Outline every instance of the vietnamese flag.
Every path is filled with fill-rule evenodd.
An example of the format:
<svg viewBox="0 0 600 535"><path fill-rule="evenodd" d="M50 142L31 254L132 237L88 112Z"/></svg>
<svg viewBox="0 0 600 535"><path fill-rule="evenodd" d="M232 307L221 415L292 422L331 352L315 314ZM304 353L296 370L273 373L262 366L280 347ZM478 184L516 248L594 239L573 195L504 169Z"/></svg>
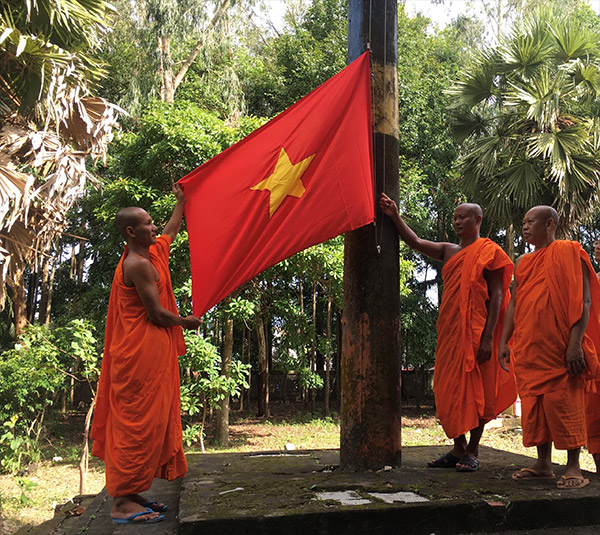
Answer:
<svg viewBox="0 0 600 535"><path fill-rule="evenodd" d="M370 55L366 52L347 67L269 122L181 179L186 198L185 213L189 235L194 313L200 316L242 284L267 268L306 248L374 221L374 211L370 70Z"/></svg>

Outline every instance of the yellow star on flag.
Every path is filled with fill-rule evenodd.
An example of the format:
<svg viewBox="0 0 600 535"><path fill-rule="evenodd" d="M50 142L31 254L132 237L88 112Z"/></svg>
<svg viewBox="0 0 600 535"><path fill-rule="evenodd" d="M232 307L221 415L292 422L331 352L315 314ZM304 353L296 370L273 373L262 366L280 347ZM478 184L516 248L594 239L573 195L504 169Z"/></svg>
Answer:
<svg viewBox="0 0 600 535"><path fill-rule="evenodd" d="M305 193L305 188L302 182L301 177L310 164L316 153L294 164L290 160L288 155L283 147L282 147L276 164L273 173L268 177L249 189L254 190L270 190L270 216L271 218L283 201L286 196L290 195L299 198Z"/></svg>

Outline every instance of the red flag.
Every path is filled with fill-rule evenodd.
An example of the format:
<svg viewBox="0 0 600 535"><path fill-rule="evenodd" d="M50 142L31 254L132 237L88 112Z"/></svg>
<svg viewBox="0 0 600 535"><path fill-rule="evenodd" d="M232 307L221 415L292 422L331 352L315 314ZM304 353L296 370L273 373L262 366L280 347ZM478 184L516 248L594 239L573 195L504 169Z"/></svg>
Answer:
<svg viewBox="0 0 600 535"><path fill-rule="evenodd" d="M366 52L346 68L266 124L181 179L187 200L185 208L190 247L194 313L200 316L245 282L267 268L303 249L374 221L370 70L369 56Z"/></svg>

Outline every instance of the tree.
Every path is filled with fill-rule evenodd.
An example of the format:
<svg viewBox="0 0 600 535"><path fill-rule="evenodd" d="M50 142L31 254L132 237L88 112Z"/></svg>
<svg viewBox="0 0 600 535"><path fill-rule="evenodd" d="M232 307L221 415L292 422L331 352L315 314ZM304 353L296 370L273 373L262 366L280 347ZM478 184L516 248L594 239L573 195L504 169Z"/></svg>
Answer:
<svg viewBox="0 0 600 535"><path fill-rule="evenodd" d="M472 199L486 207L486 216L502 229L518 224L524 212L533 205L546 204L555 206L560 215L560 227L564 232L584 220L590 213L589 206L597 200L600 183L598 96L600 89L600 65L597 48L600 33L574 16L558 17L544 10L527 19L497 47L480 51L473 59L472 63L449 92L455 112L453 129L457 139L465 144L466 152L462 159L463 186Z"/></svg>
<svg viewBox="0 0 600 535"><path fill-rule="evenodd" d="M117 109L105 100L91 96L94 86L103 73L101 65L89 56L88 51L97 45L99 36L108 30L112 6L103 0L52 2L46 1L34 2L12 0L4 2L0 17L0 137L0 223L2 279L0 286L0 304L4 304L7 283L12 289L16 332L21 333L26 322L24 276L27 265L33 271L38 268L51 243L65 226L67 212L92 177L85 168L86 157L100 158L104 155L116 123Z"/></svg>

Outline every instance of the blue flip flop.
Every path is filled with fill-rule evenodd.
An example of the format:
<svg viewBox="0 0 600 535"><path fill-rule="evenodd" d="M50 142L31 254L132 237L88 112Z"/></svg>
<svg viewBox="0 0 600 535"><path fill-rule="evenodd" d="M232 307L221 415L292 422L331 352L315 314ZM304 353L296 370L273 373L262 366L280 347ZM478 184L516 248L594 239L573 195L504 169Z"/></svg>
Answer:
<svg viewBox="0 0 600 535"><path fill-rule="evenodd" d="M165 504L159 505L159 502L155 501L149 501L144 503L143 502L142 506L152 509L154 511L159 512L163 512L167 510L168 508L169 507Z"/></svg>
<svg viewBox="0 0 600 535"><path fill-rule="evenodd" d="M156 512L146 506L146 512L141 512L133 514L131 516L122 519L118 518L113 518L112 522L116 524L143 524L156 523L161 521L164 519L164 515L158 515L158 517L145 520L140 520L136 521L135 518Z"/></svg>

